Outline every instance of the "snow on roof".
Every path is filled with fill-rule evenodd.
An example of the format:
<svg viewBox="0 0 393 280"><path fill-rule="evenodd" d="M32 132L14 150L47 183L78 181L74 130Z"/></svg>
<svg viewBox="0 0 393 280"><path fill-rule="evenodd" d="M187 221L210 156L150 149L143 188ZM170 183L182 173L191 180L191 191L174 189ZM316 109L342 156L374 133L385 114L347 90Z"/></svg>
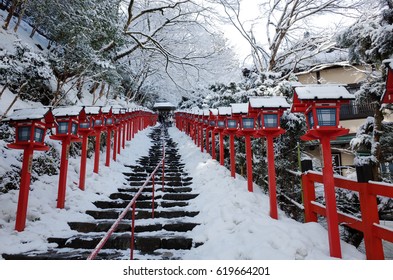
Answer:
<svg viewBox="0 0 393 280"><path fill-rule="evenodd" d="M210 111L213 115L217 116L218 114L218 109L210 109Z"/></svg>
<svg viewBox="0 0 393 280"><path fill-rule="evenodd" d="M232 109L232 113L235 114L241 114L239 113L247 114L248 112L248 103L234 103L236 104L231 104Z"/></svg>
<svg viewBox="0 0 393 280"><path fill-rule="evenodd" d="M332 85L319 85L315 86L312 86L296 87L295 90L300 100L304 100L325 99L355 99L355 97L352 93L351 95L346 88L342 86Z"/></svg>
<svg viewBox="0 0 393 280"><path fill-rule="evenodd" d="M251 97L249 100L250 106L253 108L290 108L290 106L286 100L285 97L279 96L272 96L268 97Z"/></svg>
<svg viewBox="0 0 393 280"><path fill-rule="evenodd" d="M56 117L73 116L78 116L82 110L83 108L80 106L73 106L71 107L58 107L54 109L53 110L53 115Z"/></svg>
<svg viewBox="0 0 393 280"><path fill-rule="evenodd" d="M203 115L205 116L209 116L210 114L210 110L208 109L203 109Z"/></svg>
<svg viewBox="0 0 393 280"><path fill-rule="evenodd" d="M5 121L9 121L28 120L35 120L44 118L47 113L52 109L48 107L41 107L39 108L29 108L17 109L8 117L2 120Z"/></svg>
<svg viewBox="0 0 393 280"><path fill-rule="evenodd" d="M156 102L153 107L154 108L176 108L176 106L169 102Z"/></svg>
<svg viewBox="0 0 393 280"><path fill-rule="evenodd" d="M386 59L382 61L383 63L384 64L391 69L393 69L393 58L389 59Z"/></svg>
<svg viewBox="0 0 393 280"><path fill-rule="evenodd" d="M109 113L112 108L112 106L106 106L101 108L102 113Z"/></svg>
<svg viewBox="0 0 393 280"><path fill-rule="evenodd" d="M232 114L232 107L218 107L218 115L224 115L231 116Z"/></svg>
<svg viewBox="0 0 393 280"><path fill-rule="evenodd" d="M85 111L87 115L94 114L99 114L101 109L101 107L97 106L87 106L89 107L85 107Z"/></svg>

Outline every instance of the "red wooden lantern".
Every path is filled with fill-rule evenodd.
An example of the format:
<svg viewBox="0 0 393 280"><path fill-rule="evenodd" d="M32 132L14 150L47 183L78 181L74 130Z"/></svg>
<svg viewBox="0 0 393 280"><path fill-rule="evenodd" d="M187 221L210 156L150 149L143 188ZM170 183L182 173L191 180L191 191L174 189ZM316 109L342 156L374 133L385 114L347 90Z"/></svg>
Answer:
<svg viewBox="0 0 393 280"><path fill-rule="evenodd" d="M232 107L230 107L231 111L231 116L228 115L226 122L226 127L224 131L224 135L229 135L230 149L230 165L231 175L234 179L236 176L236 169L235 152L235 148L234 144L235 136L237 133L239 126L239 119L236 117L232 115Z"/></svg>
<svg viewBox="0 0 393 280"><path fill-rule="evenodd" d="M219 147L220 161L220 165L224 166L224 159L225 161L224 154L224 131L226 128L226 122L227 118L231 116L231 107L218 107L218 112L216 125L215 132L219 132Z"/></svg>
<svg viewBox="0 0 393 280"><path fill-rule="evenodd" d="M355 97L346 90L343 86L327 85L320 85L316 86L312 86L296 87L294 93L294 99L292 107L292 112L303 112L306 116L308 130L306 135L301 138L304 140L312 140L319 139L322 145L323 161L323 177L327 217L330 251L330 256L341 258L341 252L340 239L338 225L338 218L336 206L335 189L333 173L331 149L330 144L330 140L334 139L339 136L348 134L349 130L339 126L339 114L341 104L346 104Z"/></svg>
<svg viewBox="0 0 393 280"><path fill-rule="evenodd" d="M88 110L87 108L88 114L86 112L86 108L84 107L82 111L80 113L78 118L79 120L79 126L78 133L82 138L82 144L81 159L80 168L79 187L81 190L85 190L86 167L87 156L88 136L93 134L93 127L92 110L89 106Z"/></svg>
<svg viewBox="0 0 393 280"><path fill-rule="evenodd" d="M381 103L390 104L392 104L393 102L393 70L392 68L393 60L385 60L384 62L387 68L387 72L386 89L382 97L381 98Z"/></svg>
<svg viewBox="0 0 393 280"><path fill-rule="evenodd" d="M106 132L107 132L106 139L106 155L105 166L110 166L110 162L111 144L112 132L114 129L114 117L112 111L112 107L105 107L101 108L104 119L104 123Z"/></svg>
<svg viewBox="0 0 393 280"><path fill-rule="evenodd" d="M32 108L30 109L23 109L15 110L13 114L3 120L4 122L8 122L15 127L16 134L15 137L15 142L7 145L10 149L19 149L24 150L20 185L15 228L19 232L24 230L26 223L29 191L30 187L32 164L33 155L34 151L46 151L50 148L44 144L45 134L46 136L46 130L54 120L53 115L50 108Z"/></svg>
<svg viewBox="0 0 393 280"><path fill-rule="evenodd" d="M248 191L253 193L253 185L252 162L251 136L253 136L255 132L255 125L256 115L250 115L248 111L249 106L248 103L240 103L238 104L231 104L232 108L232 116L239 120L239 127L237 133L237 135L241 137L245 137L246 155L247 171Z"/></svg>
<svg viewBox="0 0 393 280"><path fill-rule="evenodd" d="M51 139L61 141L62 145L60 168L58 189L57 208L64 208L66 193L66 188L68 167L69 151L71 142L79 140L78 132L79 120L79 115L83 108L81 107L61 107L53 109L53 114L55 118L54 124L56 133L50 137Z"/></svg>
<svg viewBox="0 0 393 280"><path fill-rule="evenodd" d="M101 110L101 107L96 106L92 106L90 107L85 107L85 111L87 116L90 121L90 127L92 130L91 136L95 136L96 138L95 148L94 165L93 172L98 174L99 170L100 148L101 134L104 129L105 129L104 122L104 117Z"/></svg>
<svg viewBox="0 0 393 280"><path fill-rule="evenodd" d="M285 132L280 126L280 119L284 111L290 107L285 98L280 96L273 96L271 97L255 97L249 99L249 111L258 116L257 119L257 136L266 137L267 148L268 168L269 191L270 203L270 216L275 219L278 219L278 212L276 194L276 177L274 159L274 138Z"/></svg>

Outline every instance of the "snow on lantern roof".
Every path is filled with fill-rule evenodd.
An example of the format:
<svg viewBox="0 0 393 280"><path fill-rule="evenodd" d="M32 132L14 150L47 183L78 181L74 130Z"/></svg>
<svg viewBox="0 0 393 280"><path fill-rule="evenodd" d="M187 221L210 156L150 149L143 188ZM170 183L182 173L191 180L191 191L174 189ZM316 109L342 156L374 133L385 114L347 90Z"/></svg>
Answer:
<svg viewBox="0 0 393 280"><path fill-rule="evenodd" d="M232 113L235 114L247 114L248 112L248 105L250 104L246 103L233 103L235 104L231 104L232 109Z"/></svg>
<svg viewBox="0 0 393 280"><path fill-rule="evenodd" d="M381 62L387 66L385 67L390 67L388 68L393 69L393 58L389 59L386 59Z"/></svg>
<svg viewBox="0 0 393 280"><path fill-rule="evenodd" d="M212 115L217 116L218 114L218 109L209 109L209 110Z"/></svg>
<svg viewBox="0 0 393 280"><path fill-rule="evenodd" d="M36 120L44 118L51 110L51 108L49 107L42 107L38 108L30 108L16 109L11 115L4 119L2 120L5 121L13 121L32 120Z"/></svg>
<svg viewBox="0 0 393 280"><path fill-rule="evenodd" d="M87 106L84 108L87 115L98 114L101 112L101 107L97 106Z"/></svg>
<svg viewBox="0 0 393 280"><path fill-rule="evenodd" d="M285 97L279 96L271 96L267 97L250 97L249 102L250 106L253 108L290 108L290 106L286 100Z"/></svg>
<svg viewBox="0 0 393 280"><path fill-rule="evenodd" d="M295 89L298 99L303 100L314 100L323 99L327 100L336 99L355 99L355 97L352 93L351 95L346 88L340 85L317 85L313 86L304 86L296 87Z"/></svg>
<svg viewBox="0 0 393 280"><path fill-rule="evenodd" d="M112 107L113 106L106 106L101 108L102 113L109 113L111 111Z"/></svg>
<svg viewBox="0 0 393 280"><path fill-rule="evenodd" d="M232 114L232 107L218 107L218 115L222 115L231 116Z"/></svg>
<svg viewBox="0 0 393 280"><path fill-rule="evenodd" d="M73 106L71 107L58 107L54 109L53 110L53 115L56 117L60 117L75 116L79 116L80 112L82 111L83 107L79 106Z"/></svg>

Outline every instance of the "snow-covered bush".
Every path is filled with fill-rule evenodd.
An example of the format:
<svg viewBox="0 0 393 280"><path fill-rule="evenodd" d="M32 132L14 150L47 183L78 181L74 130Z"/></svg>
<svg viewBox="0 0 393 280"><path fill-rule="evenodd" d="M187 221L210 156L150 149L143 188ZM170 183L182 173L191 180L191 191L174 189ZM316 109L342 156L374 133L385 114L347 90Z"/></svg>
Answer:
<svg viewBox="0 0 393 280"><path fill-rule="evenodd" d="M15 52L12 53L4 49L0 49L0 82L3 86L7 86L13 93L18 94L22 100L28 100L40 102L47 106L52 98L52 91L50 83L50 79L52 75L52 71L46 58L42 54L34 52L31 47L17 40L14 42Z"/></svg>

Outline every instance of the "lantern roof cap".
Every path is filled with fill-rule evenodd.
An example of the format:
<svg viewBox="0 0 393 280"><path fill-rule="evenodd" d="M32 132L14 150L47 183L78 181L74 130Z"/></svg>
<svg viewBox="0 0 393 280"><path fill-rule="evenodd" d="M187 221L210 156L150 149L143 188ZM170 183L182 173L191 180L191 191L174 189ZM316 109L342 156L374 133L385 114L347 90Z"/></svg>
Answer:
<svg viewBox="0 0 393 280"><path fill-rule="evenodd" d="M218 107L218 115L222 115L231 116L232 114L232 107Z"/></svg>
<svg viewBox="0 0 393 280"><path fill-rule="evenodd" d="M391 69L393 69L393 58L389 58L391 59L386 59L381 62L384 64L385 64L385 66Z"/></svg>
<svg viewBox="0 0 393 280"><path fill-rule="evenodd" d="M235 114L248 114L248 110L249 104L247 103L233 103L235 104L231 104L232 109L232 113Z"/></svg>
<svg viewBox="0 0 393 280"><path fill-rule="evenodd" d="M153 105L153 109L163 109L172 110L176 109L176 106L169 102L165 101L160 101L158 102L157 102Z"/></svg>
<svg viewBox="0 0 393 280"><path fill-rule="evenodd" d="M101 108L102 113L110 113L112 108L112 106L105 106Z"/></svg>
<svg viewBox="0 0 393 280"><path fill-rule="evenodd" d="M252 108L275 108L273 109L280 108L290 108L289 104L283 96L267 96L265 97L250 97L249 99L249 103Z"/></svg>
<svg viewBox="0 0 393 280"><path fill-rule="evenodd" d="M344 86L340 85L315 85L313 86L300 86L295 88L295 91L299 100L314 100L323 99L327 100L338 99L355 99L354 95L348 92L348 91Z"/></svg>
<svg viewBox="0 0 393 280"><path fill-rule="evenodd" d="M80 116L79 115L83 109L83 107L79 106L72 106L70 107L58 107L53 109L53 114L55 117L78 116Z"/></svg>
<svg viewBox="0 0 393 280"><path fill-rule="evenodd" d="M101 110L101 107L97 106L88 106L84 107L84 108L87 115L94 114L100 114Z"/></svg>
<svg viewBox="0 0 393 280"><path fill-rule="evenodd" d="M209 110L212 115L217 116L218 114L218 109L209 109Z"/></svg>
<svg viewBox="0 0 393 280"><path fill-rule="evenodd" d="M205 116L209 116L210 114L210 110L208 109L203 109L203 115Z"/></svg>
<svg viewBox="0 0 393 280"><path fill-rule="evenodd" d="M41 107L37 108L29 108L15 109L13 113L9 116L6 118L2 120L4 121L15 121L32 120L36 120L44 118L48 113L52 114L51 109L51 107Z"/></svg>

